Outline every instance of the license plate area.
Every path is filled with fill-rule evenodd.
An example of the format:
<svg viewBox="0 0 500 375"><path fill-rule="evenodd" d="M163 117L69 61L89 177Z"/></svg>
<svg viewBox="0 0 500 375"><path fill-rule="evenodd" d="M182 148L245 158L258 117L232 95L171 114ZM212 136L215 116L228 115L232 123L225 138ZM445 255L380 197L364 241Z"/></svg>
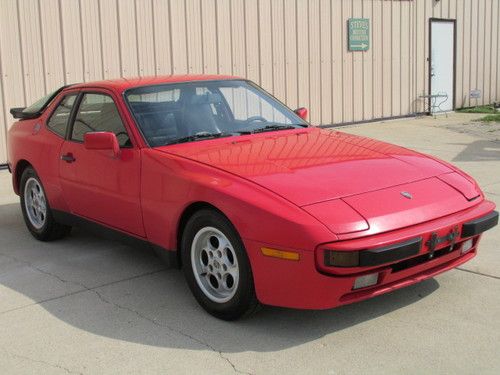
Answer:
<svg viewBox="0 0 500 375"><path fill-rule="evenodd" d="M427 262L431 260L439 258L452 252L460 249L461 245L460 243L452 245L453 247L450 245L435 251L432 253L432 257L429 256L429 253L423 254L416 257L410 258L397 263L391 265L392 273L396 273L419 265Z"/></svg>

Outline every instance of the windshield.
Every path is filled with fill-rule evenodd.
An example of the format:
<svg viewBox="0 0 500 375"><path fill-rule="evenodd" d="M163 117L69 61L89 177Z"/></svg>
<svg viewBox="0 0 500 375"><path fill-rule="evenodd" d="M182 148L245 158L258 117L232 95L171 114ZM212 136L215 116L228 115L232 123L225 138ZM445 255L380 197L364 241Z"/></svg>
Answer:
<svg viewBox="0 0 500 375"><path fill-rule="evenodd" d="M150 146L154 147L169 144L195 141L217 137L256 133L256 132L280 130L307 126L306 122L285 106L251 82L240 80L225 80L221 81L202 81L183 83L148 86L126 90L125 97L138 125Z"/></svg>

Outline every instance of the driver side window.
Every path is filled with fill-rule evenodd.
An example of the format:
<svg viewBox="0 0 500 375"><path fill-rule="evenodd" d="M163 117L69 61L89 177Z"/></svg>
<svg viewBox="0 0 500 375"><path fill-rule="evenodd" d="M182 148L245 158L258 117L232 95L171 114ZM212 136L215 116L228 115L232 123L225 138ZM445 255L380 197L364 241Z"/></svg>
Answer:
<svg viewBox="0 0 500 375"><path fill-rule="evenodd" d="M131 147L130 139L124 126L113 99L109 96L104 94L90 93L85 93L81 102L73 126L71 137L73 141L83 142L84 134L88 132L96 132L100 131L113 132L117 137L120 147Z"/></svg>

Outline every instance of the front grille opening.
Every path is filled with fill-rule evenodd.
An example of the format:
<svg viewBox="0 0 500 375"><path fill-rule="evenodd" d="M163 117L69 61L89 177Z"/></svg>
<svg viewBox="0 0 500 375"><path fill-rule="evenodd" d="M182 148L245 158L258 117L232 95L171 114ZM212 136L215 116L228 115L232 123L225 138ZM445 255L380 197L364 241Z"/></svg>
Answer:
<svg viewBox="0 0 500 375"><path fill-rule="evenodd" d="M460 243L453 245L453 250L450 245L442 249L435 251L433 257L429 259L429 253L425 254L396 263L391 266L393 273L405 270L412 267L422 264L432 259L436 259L453 251L460 249L461 245Z"/></svg>

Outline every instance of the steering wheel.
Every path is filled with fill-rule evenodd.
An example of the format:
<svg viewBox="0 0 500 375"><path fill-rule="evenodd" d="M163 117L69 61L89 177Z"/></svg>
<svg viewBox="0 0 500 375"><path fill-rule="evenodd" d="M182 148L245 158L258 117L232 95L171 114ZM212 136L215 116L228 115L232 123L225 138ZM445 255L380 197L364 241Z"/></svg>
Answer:
<svg viewBox="0 0 500 375"><path fill-rule="evenodd" d="M256 121L265 122L267 123L268 121L264 117L260 116L256 115L258 116L253 116L248 118L245 122L245 123L249 124Z"/></svg>
<svg viewBox="0 0 500 375"><path fill-rule="evenodd" d="M128 133L125 131L121 131L119 132L118 132L115 134L117 138L122 135L124 135L128 137Z"/></svg>
<svg viewBox="0 0 500 375"><path fill-rule="evenodd" d="M125 131L122 131L115 133L116 137L119 141L120 146L126 146L130 144L131 144L130 137L129 137L127 132ZM123 145L121 140L120 142L120 137L125 137L127 138L122 138L124 142Z"/></svg>

